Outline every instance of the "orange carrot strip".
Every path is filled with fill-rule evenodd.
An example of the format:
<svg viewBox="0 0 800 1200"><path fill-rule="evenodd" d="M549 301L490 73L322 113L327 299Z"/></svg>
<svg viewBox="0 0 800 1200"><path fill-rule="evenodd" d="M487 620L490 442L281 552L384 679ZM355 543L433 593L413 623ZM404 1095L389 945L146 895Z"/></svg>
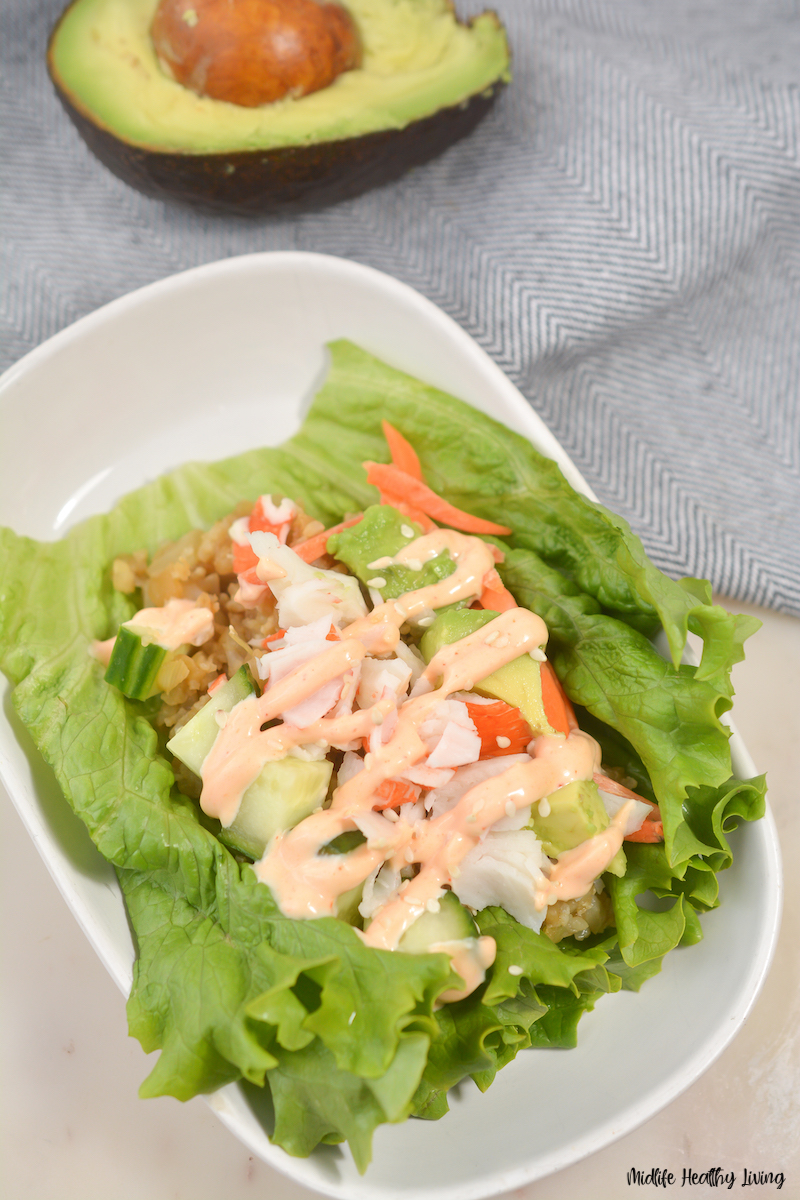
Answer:
<svg viewBox="0 0 800 1200"><path fill-rule="evenodd" d="M319 533L306 540L291 547L298 556L308 563L312 563L326 553L326 545L328 538L337 533L358 523L364 515L360 514Z"/></svg>
<svg viewBox="0 0 800 1200"><path fill-rule="evenodd" d="M223 672L216 677L207 688L208 695L212 694L227 681L227 675Z"/></svg>
<svg viewBox="0 0 800 1200"><path fill-rule="evenodd" d="M523 753L534 735L519 709L500 700L487 704L466 702L467 711L476 728L481 741L480 759ZM498 745L498 737L508 741L508 745Z"/></svg>
<svg viewBox="0 0 800 1200"><path fill-rule="evenodd" d="M492 569L484 576L483 585L483 590L480 597L480 603L483 608L502 613L518 606L513 596L504 586L496 570Z"/></svg>
<svg viewBox="0 0 800 1200"><path fill-rule="evenodd" d="M422 469L417 455L413 448L403 435L387 421L382 420L382 429L388 445L393 464L401 470L419 481L423 480Z"/></svg>
<svg viewBox="0 0 800 1200"><path fill-rule="evenodd" d="M373 808L378 811L387 808L394 808L405 803L414 802L419 798L420 790L419 786L406 781L387 779L380 784L375 793L380 802L373 803Z"/></svg>
<svg viewBox="0 0 800 1200"><path fill-rule="evenodd" d="M412 521L421 526L423 534L434 531L437 527L427 514L408 504L402 496L396 493L380 491L380 503L392 506Z"/></svg>
<svg viewBox="0 0 800 1200"><path fill-rule="evenodd" d="M480 534L507 534L511 532L509 528L475 516L458 509L447 502L421 481L392 464L382 464L366 461L363 465L367 472L367 480L383 493L401 495L406 503L419 509L435 520L466 532Z"/></svg>
<svg viewBox="0 0 800 1200"><path fill-rule="evenodd" d="M242 545L235 542L233 544L233 571L238 575L258 565L258 557L249 544Z"/></svg>
<svg viewBox="0 0 800 1200"><path fill-rule="evenodd" d="M543 707L548 721L553 728L568 737L571 730L578 727L573 709L552 666L549 662L543 662L541 666L541 679Z"/></svg>

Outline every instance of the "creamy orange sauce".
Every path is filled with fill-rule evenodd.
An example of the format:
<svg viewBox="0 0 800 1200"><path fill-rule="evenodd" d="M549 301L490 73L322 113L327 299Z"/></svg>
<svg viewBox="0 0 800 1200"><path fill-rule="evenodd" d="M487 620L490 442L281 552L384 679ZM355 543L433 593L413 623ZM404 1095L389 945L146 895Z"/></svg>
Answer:
<svg viewBox="0 0 800 1200"><path fill-rule="evenodd" d="M441 993L434 1007L460 1000L471 994L485 979L486 972L494 962L496 955L496 940L488 935L475 939L470 938L432 943L428 948L428 953L445 953L450 956L453 969L464 981L465 987L449 989Z"/></svg>
<svg viewBox="0 0 800 1200"><path fill-rule="evenodd" d="M208 608L197 606L194 601L172 598L163 607L142 609L124 625L141 636L144 643L155 642L169 650L176 650L183 644L201 646L212 637L214 632L213 615Z"/></svg>
<svg viewBox="0 0 800 1200"><path fill-rule="evenodd" d="M485 628L440 649L424 671L412 696L395 709L395 699L389 696L348 716L321 719L302 729L284 723L265 730L261 726L360 664L364 657L391 653L399 642L401 627L453 602L479 596L495 560L492 548L477 538L448 530L436 530L409 543L393 561L417 565L448 549L457 569L447 578L380 605L342 630L342 639L270 687L234 706L203 765L202 808L226 825L234 821L242 796L267 762L284 756L292 747L314 743L344 748L372 734L391 713L392 735L365 756L364 768L337 789L330 807L310 815L289 831L276 834L254 871L270 887L283 913L296 919L335 915L338 897L360 883L386 861L397 870L416 863L419 873L404 882L377 911L362 938L369 946L395 950L404 932L458 876L460 863L496 822L542 799L573 780L591 779L600 766L599 746L590 736L575 728L569 734L537 738L530 746L531 758L470 788L450 811L414 824L388 819L373 809L377 789L424 759L429 750L419 731L440 703L455 692L470 692L476 683L526 652L538 660L548 637L545 623L535 614L519 607L502 613ZM561 857L537 892L536 907L584 894L614 856L621 844L627 812L622 809L606 831ZM479 939L479 951L458 951L458 970L469 993L495 958L491 939ZM339 834L362 826L367 843L344 855L320 855L320 849Z"/></svg>
<svg viewBox="0 0 800 1200"><path fill-rule="evenodd" d="M146 608L139 611L124 626L139 635L144 645L156 643L168 650L174 651L185 645L201 646L213 636L214 630L213 615L209 609L197 605L194 601L173 598L163 607ZM116 640L115 636L103 641L92 641L90 653L107 668L110 662Z"/></svg>

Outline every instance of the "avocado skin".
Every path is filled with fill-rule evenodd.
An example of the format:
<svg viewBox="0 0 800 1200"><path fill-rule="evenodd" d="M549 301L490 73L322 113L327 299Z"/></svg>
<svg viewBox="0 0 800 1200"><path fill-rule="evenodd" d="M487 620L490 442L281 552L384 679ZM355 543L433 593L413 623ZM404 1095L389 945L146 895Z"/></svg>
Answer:
<svg viewBox="0 0 800 1200"><path fill-rule="evenodd" d="M262 150L199 154L165 152L133 146L103 127L75 104L60 81L53 62L52 46L67 9L54 27L48 46L47 63L51 81L68 116L93 154L122 181L152 198L179 202L207 211L257 216L265 214L313 211L357 196L376 187L395 181L412 168L424 164L470 133L490 110L504 85L502 80L458 105L446 107L399 130L392 129L329 142Z"/></svg>

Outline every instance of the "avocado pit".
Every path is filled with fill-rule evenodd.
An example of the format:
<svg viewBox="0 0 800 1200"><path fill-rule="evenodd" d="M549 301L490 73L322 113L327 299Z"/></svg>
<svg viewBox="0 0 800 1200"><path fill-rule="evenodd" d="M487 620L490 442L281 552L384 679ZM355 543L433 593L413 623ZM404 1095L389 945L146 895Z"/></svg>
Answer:
<svg viewBox="0 0 800 1200"><path fill-rule="evenodd" d="M327 87L343 72L361 65L361 46L357 27L348 10L332 0L160 0L151 25L151 38L160 65L170 77L197 94L246 107L256 107L285 98L304 96Z"/></svg>

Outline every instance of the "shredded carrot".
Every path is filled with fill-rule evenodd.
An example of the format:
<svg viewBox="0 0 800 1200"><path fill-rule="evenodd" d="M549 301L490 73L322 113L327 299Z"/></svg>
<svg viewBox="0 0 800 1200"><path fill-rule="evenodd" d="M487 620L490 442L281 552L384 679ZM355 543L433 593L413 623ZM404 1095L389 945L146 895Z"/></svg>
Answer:
<svg viewBox="0 0 800 1200"><path fill-rule="evenodd" d="M483 608L499 612L507 611L518 606L513 596L504 586L497 571L493 567L483 578L483 590L480 597L480 603Z"/></svg>
<svg viewBox="0 0 800 1200"><path fill-rule="evenodd" d="M467 710L481 740L481 759L499 756L523 753L534 735L519 709L500 700L487 704L466 702ZM498 739L509 744L498 744Z"/></svg>
<svg viewBox="0 0 800 1200"><path fill-rule="evenodd" d="M507 534L511 532L509 528L475 516L453 506L439 496L423 482L392 464L381 464L367 461L363 464L366 470L368 482L377 487L382 494L400 496L406 504L423 512L428 516L442 523L465 532L480 534Z"/></svg>
<svg viewBox="0 0 800 1200"><path fill-rule="evenodd" d="M649 811L641 827L624 838L625 841L641 843L655 843L664 841L663 824L658 806L614 780L600 773L595 773L593 778L598 787L602 790L625 799L631 799L639 801L649 806Z"/></svg>
<svg viewBox="0 0 800 1200"><path fill-rule="evenodd" d="M326 545L328 538L337 533L358 523L364 515L360 513L355 516L320 533L315 535L303 542L293 545L292 548L299 557L308 563L312 563L326 553Z"/></svg>
<svg viewBox="0 0 800 1200"><path fill-rule="evenodd" d="M409 519L422 527L423 535L438 529L436 525L427 514L407 503L401 494L392 492L380 491L380 504L392 506Z"/></svg>
<svg viewBox="0 0 800 1200"><path fill-rule="evenodd" d="M543 662L541 666L541 676L542 698L545 714L550 725L559 732L569 737L570 731L578 728L577 722L574 711L552 666L549 662Z"/></svg>
<svg viewBox="0 0 800 1200"><path fill-rule="evenodd" d="M417 455L413 448L403 435L387 421L382 420L382 429L388 445L393 464L401 470L419 481L423 480L422 469Z"/></svg>
<svg viewBox="0 0 800 1200"><path fill-rule="evenodd" d="M212 694L227 681L227 675L223 672L216 677L207 688L208 695Z"/></svg>
<svg viewBox="0 0 800 1200"><path fill-rule="evenodd" d="M414 802L419 798L420 790L419 786L406 781L388 779L383 781L376 790L375 795L380 800L372 805L375 810L381 810L387 808L395 808L405 803Z"/></svg>
<svg viewBox="0 0 800 1200"><path fill-rule="evenodd" d="M233 570L237 575L241 574L258 565L258 557L249 544L241 544L233 542Z"/></svg>

